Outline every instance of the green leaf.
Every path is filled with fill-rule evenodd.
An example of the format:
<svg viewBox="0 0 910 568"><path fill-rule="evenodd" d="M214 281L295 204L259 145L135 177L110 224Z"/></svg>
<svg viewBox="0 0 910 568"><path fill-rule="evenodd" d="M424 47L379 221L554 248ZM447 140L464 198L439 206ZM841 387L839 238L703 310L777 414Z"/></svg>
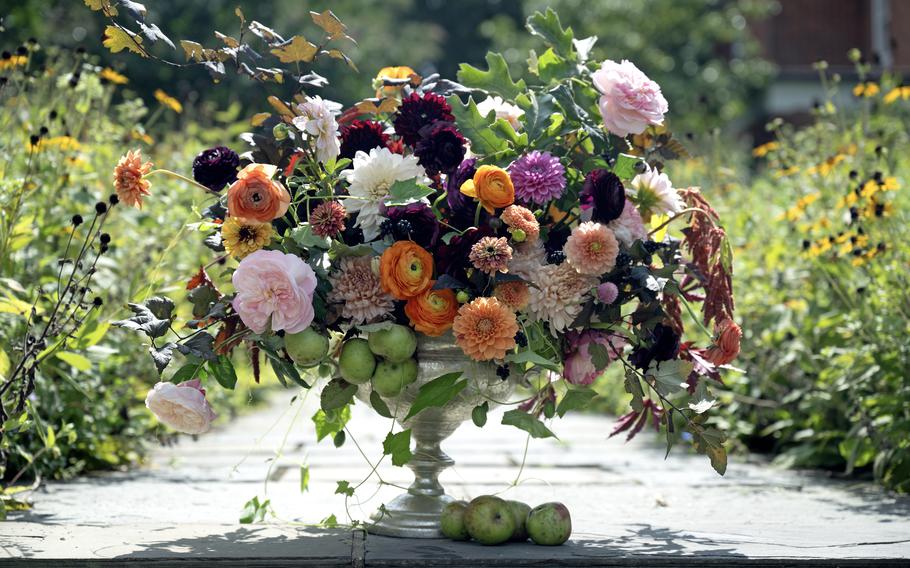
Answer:
<svg viewBox="0 0 910 568"><path fill-rule="evenodd" d="M371 390L370 399L370 403L374 410L381 416L388 418L392 418L392 414L388 406L377 392Z"/></svg>
<svg viewBox="0 0 910 568"><path fill-rule="evenodd" d="M324 528L335 528L339 525L336 517L337 516L333 514L321 520L319 524Z"/></svg>
<svg viewBox="0 0 910 568"><path fill-rule="evenodd" d="M398 466L402 466L409 462L412 457L410 448L411 434L411 429L407 429L394 434L390 432L383 442L383 453L386 455L391 455L393 465Z"/></svg>
<svg viewBox="0 0 910 568"><path fill-rule="evenodd" d="M236 386L237 378L236 372L233 364L229 357L222 355L208 362L208 368L211 373L219 384L223 387L229 390L233 390Z"/></svg>
<svg viewBox="0 0 910 568"><path fill-rule="evenodd" d="M88 319L85 320L78 330L70 344L76 350L84 350L100 342L103 338L110 326L110 323L99 321L99 311L95 310Z"/></svg>
<svg viewBox="0 0 910 568"><path fill-rule="evenodd" d="M556 410L557 414L562 417L571 410L584 409L597 394L596 392L590 389L574 388L569 388L560 401Z"/></svg>
<svg viewBox="0 0 910 568"><path fill-rule="evenodd" d="M557 55L553 49L549 48L537 58L537 72L539 77L546 85L566 78L573 75L574 66L564 58Z"/></svg>
<svg viewBox="0 0 910 568"><path fill-rule="evenodd" d="M174 342L169 342L159 348L152 346L149 348L149 352L157 369L159 376L172 360L173 356L173 351L177 346Z"/></svg>
<svg viewBox="0 0 910 568"><path fill-rule="evenodd" d="M548 45L552 47L557 54L574 61L575 57L573 44L574 34L571 28L562 28L558 15L553 9L548 7L545 13L536 12L527 19L526 26L531 34L540 38Z"/></svg>
<svg viewBox="0 0 910 568"><path fill-rule="evenodd" d="M395 181L389 188L389 198L385 199L385 204L389 206L402 206L419 201L433 194L434 190L425 185L418 183L416 179Z"/></svg>
<svg viewBox="0 0 910 568"><path fill-rule="evenodd" d="M157 318L162 319L171 320L175 306L173 301L166 297L157 296L148 299L144 304Z"/></svg>
<svg viewBox="0 0 910 568"><path fill-rule="evenodd" d="M527 432L534 438L543 438L552 437L556 438L555 434L551 431L537 418L519 409L513 409L504 413L501 423L504 425L511 425Z"/></svg>
<svg viewBox="0 0 910 568"><path fill-rule="evenodd" d="M310 468L306 465L300 465L300 489L301 493L306 492L308 489L310 478Z"/></svg>
<svg viewBox="0 0 910 568"><path fill-rule="evenodd" d="M176 347L179 352L187 356L192 356L209 361L213 361L218 357L213 350L214 337L208 333L204 332L198 332L183 343L178 343Z"/></svg>
<svg viewBox="0 0 910 568"><path fill-rule="evenodd" d="M493 131L498 133L515 147L523 147L528 145L528 136L526 132L517 133L511 124L506 119L498 118L493 122L492 129Z"/></svg>
<svg viewBox="0 0 910 568"><path fill-rule="evenodd" d="M112 325L125 328L136 331L140 331L144 333L150 338L154 339L163 335L167 332L171 323L169 319L164 319L156 317L152 311L144 305L130 303L128 306L134 315L124 320L115 321Z"/></svg>
<svg viewBox="0 0 910 568"><path fill-rule="evenodd" d="M344 427L351 417L351 413L349 405L340 409L326 412L321 409L316 412L312 418L317 436L317 441L320 441L326 437L342 431Z"/></svg>
<svg viewBox="0 0 910 568"><path fill-rule="evenodd" d="M248 524L263 521L270 505L270 499L260 503L257 496L247 502L244 506L239 521L242 524Z"/></svg>
<svg viewBox="0 0 910 568"><path fill-rule="evenodd" d="M420 386L416 397L403 421L406 421L428 407L442 407L460 393L467 385L467 380L457 381L463 373L459 371L442 375Z"/></svg>
<svg viewBox="0 0 910 568"><path fill-rule="evenodd" d="M332 241L327 237L321 237L313 233L310 223L304 223L291 230L288 235L296 244L305 249L318 248L325 250L329 249Z"/></svg>
<svg viewBox="0 0 910 568"><path fill-rule="evenodd" d="M470 97L467 104L462 104L460 99L453 95L448 98L453 114L456 118L459 129L471 142L472 152L483 155L494 154L508 149L508 143L494 132L491 127L495 118L495 112L491 111L486 117L481 115L474 100Z"/></svg>
<svg viewBox="0 0 910 568"><path fill-rule="evenodd" d="M357 386L346 381L340 378L333 379L324 387L320 396L320 405L322 409L327 412L345 407L352 401L354 396L357 391Z"/></svg>
<svg viewBox="0 0 910 568"><path fill-rule="evenodd" d="M466 63L461 64L457 73L457 78L459 82L469 88L480 89L494 94L498 94L507 99L514 101L519 94L526 90L526 85L523 78L516 82L512 80L504 57L500 54L491 52L486 54L486 61L488 65L488 71L483 71Z"/></svg>
<svg viewBox="0 0 910 568"><path fill-rule="evenodd" d="M280 355L271 347L259 342L260 347L267 357L279 381L286 388L289 380L298 385L304 388L310 388L310 385L303 380L294 364Z"/></svg>
<svg viewBox="0 0 910 568"><path fill-rule="evenodd" d="M614 165L611 170L619 178L627 181L632 179L637 175L636 164L642 160L638 157L626 154L619 154Z"/></svg>
<svg viewBox="0 0 910 568"><path fill-rule="evenodd" d="M688 388L686 381L693 368L693 363L688 361L678 360L672 360L668 361L652 362L645 375L655 380L655 387L661 394L666 395L683 390Z"/></svg>
<svg viewBox="0 0 910 568"><path fill-rule="evenodd" d="M529 91L526 95L522 95L516 103L524 110L524 114L521 119L524 125L524 131L528 136L529 141L533 143L545 133L549 125L551 116L553 112L553 97L548 94L543 94L538 97L533 91Z"/></svg>
<svg viewBox="0 0 910 568"><path fill-rule="evenodd" d="M700 425L692 424L689 429L695 443L697 452L708 456L710 460L712 467L718 474L724 475L727 467L727 457L725 449L723 445L725 438L722 432L712 428L704 429Z"/></svg>
<svg viewBox="0 0 910 568"><path fill-rule="evenodd" d="M343 480L337 482L335 494L347 495L346 496L350 497L354 495L354 488L350 486L348 481Z"/></svg>
<svg viewBox="0 0 910 568"><path fill-rule="evenodd" d="M49 449L54 447L56 443L56 436L55 432L51 426L47 426L45 440L45 447Z"/></svg>
<svg viewBox="0 0 910 568"><path fill-rule="evenodd" d="M335 433L333 437L333 444L337 449L343 446L346 440L346 432L343 430Z"/></svg>
<svg viewBox="0 0 910 568"><path fill-rule="evenodd" d="M87 371L91 369L92 365L91 361L86 356L71 352L58 352L54 355L59 359L70 365L80 371Z"/></svg>
<svg viewBox="0 0 910 568"><path fill-rule="evenodd" d="M200 362L188 363L179 368L170 379L170 382L175 383L180 383L191 380L195 377L197 373L202 367L204 363Z"/></svg>
<svg viewBox="0 0 910 568"><path fill-rule="evenodd" d="M482 427L486 424L489 407L488 401L484 401L481 405L476 406L472 411L472 420L474 424L478 427Z"/></svg>
<svg viewBox="0 0 910 568"><path fill-rule="evenodd" d="M560 371L560 366L556 363L535 352L528 350L523 350L516 353L511 353L506 356L505 361L518 364L530 364L533 366L539 366L549 370Z"/></svg>

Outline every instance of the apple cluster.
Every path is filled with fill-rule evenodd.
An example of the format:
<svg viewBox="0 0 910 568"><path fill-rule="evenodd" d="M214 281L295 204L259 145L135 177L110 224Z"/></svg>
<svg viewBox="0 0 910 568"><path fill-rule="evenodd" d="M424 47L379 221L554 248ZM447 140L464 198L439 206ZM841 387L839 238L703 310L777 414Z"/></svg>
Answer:
<svg viewBox="0 0 910 568"><path fill-rule="evenodd" d="M556 502L545 503L533 508L520 501L506 500L490 495L476 497L471 502L457 501L447 504L440 517L441 532L447 537L454 540L463 541L473 539L484 545L495 545L507 542L524 542L529 538L537 545L555 546L565 543L571 535L571 517L566 505Z"/></svg>

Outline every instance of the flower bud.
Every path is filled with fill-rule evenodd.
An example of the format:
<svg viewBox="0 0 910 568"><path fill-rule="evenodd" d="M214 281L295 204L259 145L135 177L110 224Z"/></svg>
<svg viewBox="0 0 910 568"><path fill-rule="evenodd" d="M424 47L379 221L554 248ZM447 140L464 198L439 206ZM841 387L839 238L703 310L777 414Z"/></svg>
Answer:
<svg viewBox="0 0 910 568"><path fill-rule="evenodd" d="M465 290L459 290L456 296L457 301L462 304L468 302L470 299L470 294Z"/></svg>
<svg viewBox="0 0 910 568"><path fill-rule="evenodd" d="M272 130L272 133L276 140L283 140L287 138L289 130L287 125L283 122L275 125Z"/></svg>
<svg viewBox="0 0 910 568"><path fill-rule="evenodd" d="M516 228L511 230L511 235L514 242L520 243L526 241L527 235L525 231L521 229Z"/></svg>

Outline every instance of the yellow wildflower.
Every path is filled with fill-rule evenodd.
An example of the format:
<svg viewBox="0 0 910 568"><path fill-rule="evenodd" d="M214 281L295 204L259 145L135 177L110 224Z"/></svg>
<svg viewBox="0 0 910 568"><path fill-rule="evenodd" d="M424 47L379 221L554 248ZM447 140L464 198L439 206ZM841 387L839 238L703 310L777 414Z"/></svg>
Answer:
<svg viewBox="0 0 910 568"><path fill-rule="evenodd" d="M823 177L826 177L833 169L837 165L846 159L846 154L839 153L820 164L811 167L806 170L806 173L811 175L817 173Z"/></svg>
<svg viewBox="0 0 910 568"><path fill-rule="evenodd" d="M24 55L13 55L6 59L0 59L0 70L5 70L24 65L28 62L28 57Z"/></svg>
<svg viewBox="0 0 910 568"><path fill-rule="evenodd" d="M36 145L29 144L29 150L40 151L51 149L57 149L64 152L73 151L77 151L81 148L81 144L76 139L69 136L55 136L57 137L41 138Z"/></svg>
<svg viewBox="0 0 910 568"><path fill-rule="evenodd" d="M775 178L787 177L794 174L799 172L800 168L797 166L793 166L780 170L775 171L774 174Z"/></svg>
<svg viewBox="0 0 910 568"><path fill-rule="evenodd" d="M163 105L176 113L181 113L183 108L181 103L175 98L169 95L159 88L154 93L156 100Z"/></svg>
<svg viewBox="0 0 910 568"><path fill-rule="evenodd" d="M105 67L99 74L100 78L109 82L113 84L119 85L128 84L128 79L127 77L108 67Z"/></svg>
<svg viewBox="0 0 910 568"><path fill-rule="evenodd" d="M144 132L135 129L131 131L131 136L134 140L138 140L143 142L148 145L152 145L154 142L154 140L151 136Z"/></svg>
<svg viewBox="0 0 910 568"><path fill-rule="evenodd" d="M900 189L900 185L896 177L886 177L880 185L881 191L892 191Z"/></svg>
<svg viewBox="0 0 910 568"><path fill-rule="evenodd" d="M891 104L900 98L901 99L906 100L910 99L910 86L899 86L894 88L886 94L883 98L883 102L886 104Z"/></svg>
<svg viewBox="0 0 910 568"><path fill-rule="evenodd" d="M764 157L770 152L778 149L780 146L779 142L775 141L771 141L754 148L752 151L752 155L755 157Z"/></svg>
<svg viewBox="0 0 910 568"><path fill-rule="evenodd" d="M262 248L270 242L272 235L272 225L268 223L249 222L230 215L223 223L221 231L223 245L226 251L237 259L241 259Z"/></svg>
<svg viewBox="0 0 910 568"><path fill-rule="evenodd" d="M879 85L873 82L867 82L865 83L860 83L855 86L853 90L853 95L857 97L867 97L865 98L873 97L879 93L880 89Z"/></svg>

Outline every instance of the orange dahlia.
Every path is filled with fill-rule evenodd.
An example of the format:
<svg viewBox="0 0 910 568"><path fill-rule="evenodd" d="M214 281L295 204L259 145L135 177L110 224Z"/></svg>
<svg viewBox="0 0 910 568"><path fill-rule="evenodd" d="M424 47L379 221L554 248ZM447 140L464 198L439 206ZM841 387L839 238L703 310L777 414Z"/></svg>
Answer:
<svg viewBox="0 0 910 568"><path fill-rule="evenodd" d="M152 194L149 190L150 183L143 177L151 171L152 162L142 162L141 150L137 149L128 151L125 155L121 157L113 172L115 190L120 202L132 207L141 208L143 197Z"/></svg>
<svg viewBox="0 0 910 568"><path fill-rule="evenodd" d="M408 300L405 305L404 310L415 330L430 336L440 336L452 327L453 321L458 311L459 305L454 291L450 289L442 289L436 290L432 289L433 281L430 287L422 293Z"/></svg>
<svg viewBox="0 0 910 568"><path fill-rule="evenodd" d="M507 352L516 346L514 338L519 328L515 314L498 300L492 297L480 297L460 307L453 323L453 330L456 342L466 355L474 360L481 361L504 358Z"/></svg>
<svg viewBox="0 0 910 568"><path fill-rule="evenodd" d="M509 308L516 311L524 309L529 304L530 293L528 285L522 281L517 280L500 283L494 288L494 296L502 303Z"/></svg>
<svg viewBox="0 0 910 568"><path fill-rule="evenodd" d="M398 241L382 253L380 261L380 278L383 289L397 299L406 300L419 295L430 287L434 268L433 259L428 251L411 241Z"/></svg>

